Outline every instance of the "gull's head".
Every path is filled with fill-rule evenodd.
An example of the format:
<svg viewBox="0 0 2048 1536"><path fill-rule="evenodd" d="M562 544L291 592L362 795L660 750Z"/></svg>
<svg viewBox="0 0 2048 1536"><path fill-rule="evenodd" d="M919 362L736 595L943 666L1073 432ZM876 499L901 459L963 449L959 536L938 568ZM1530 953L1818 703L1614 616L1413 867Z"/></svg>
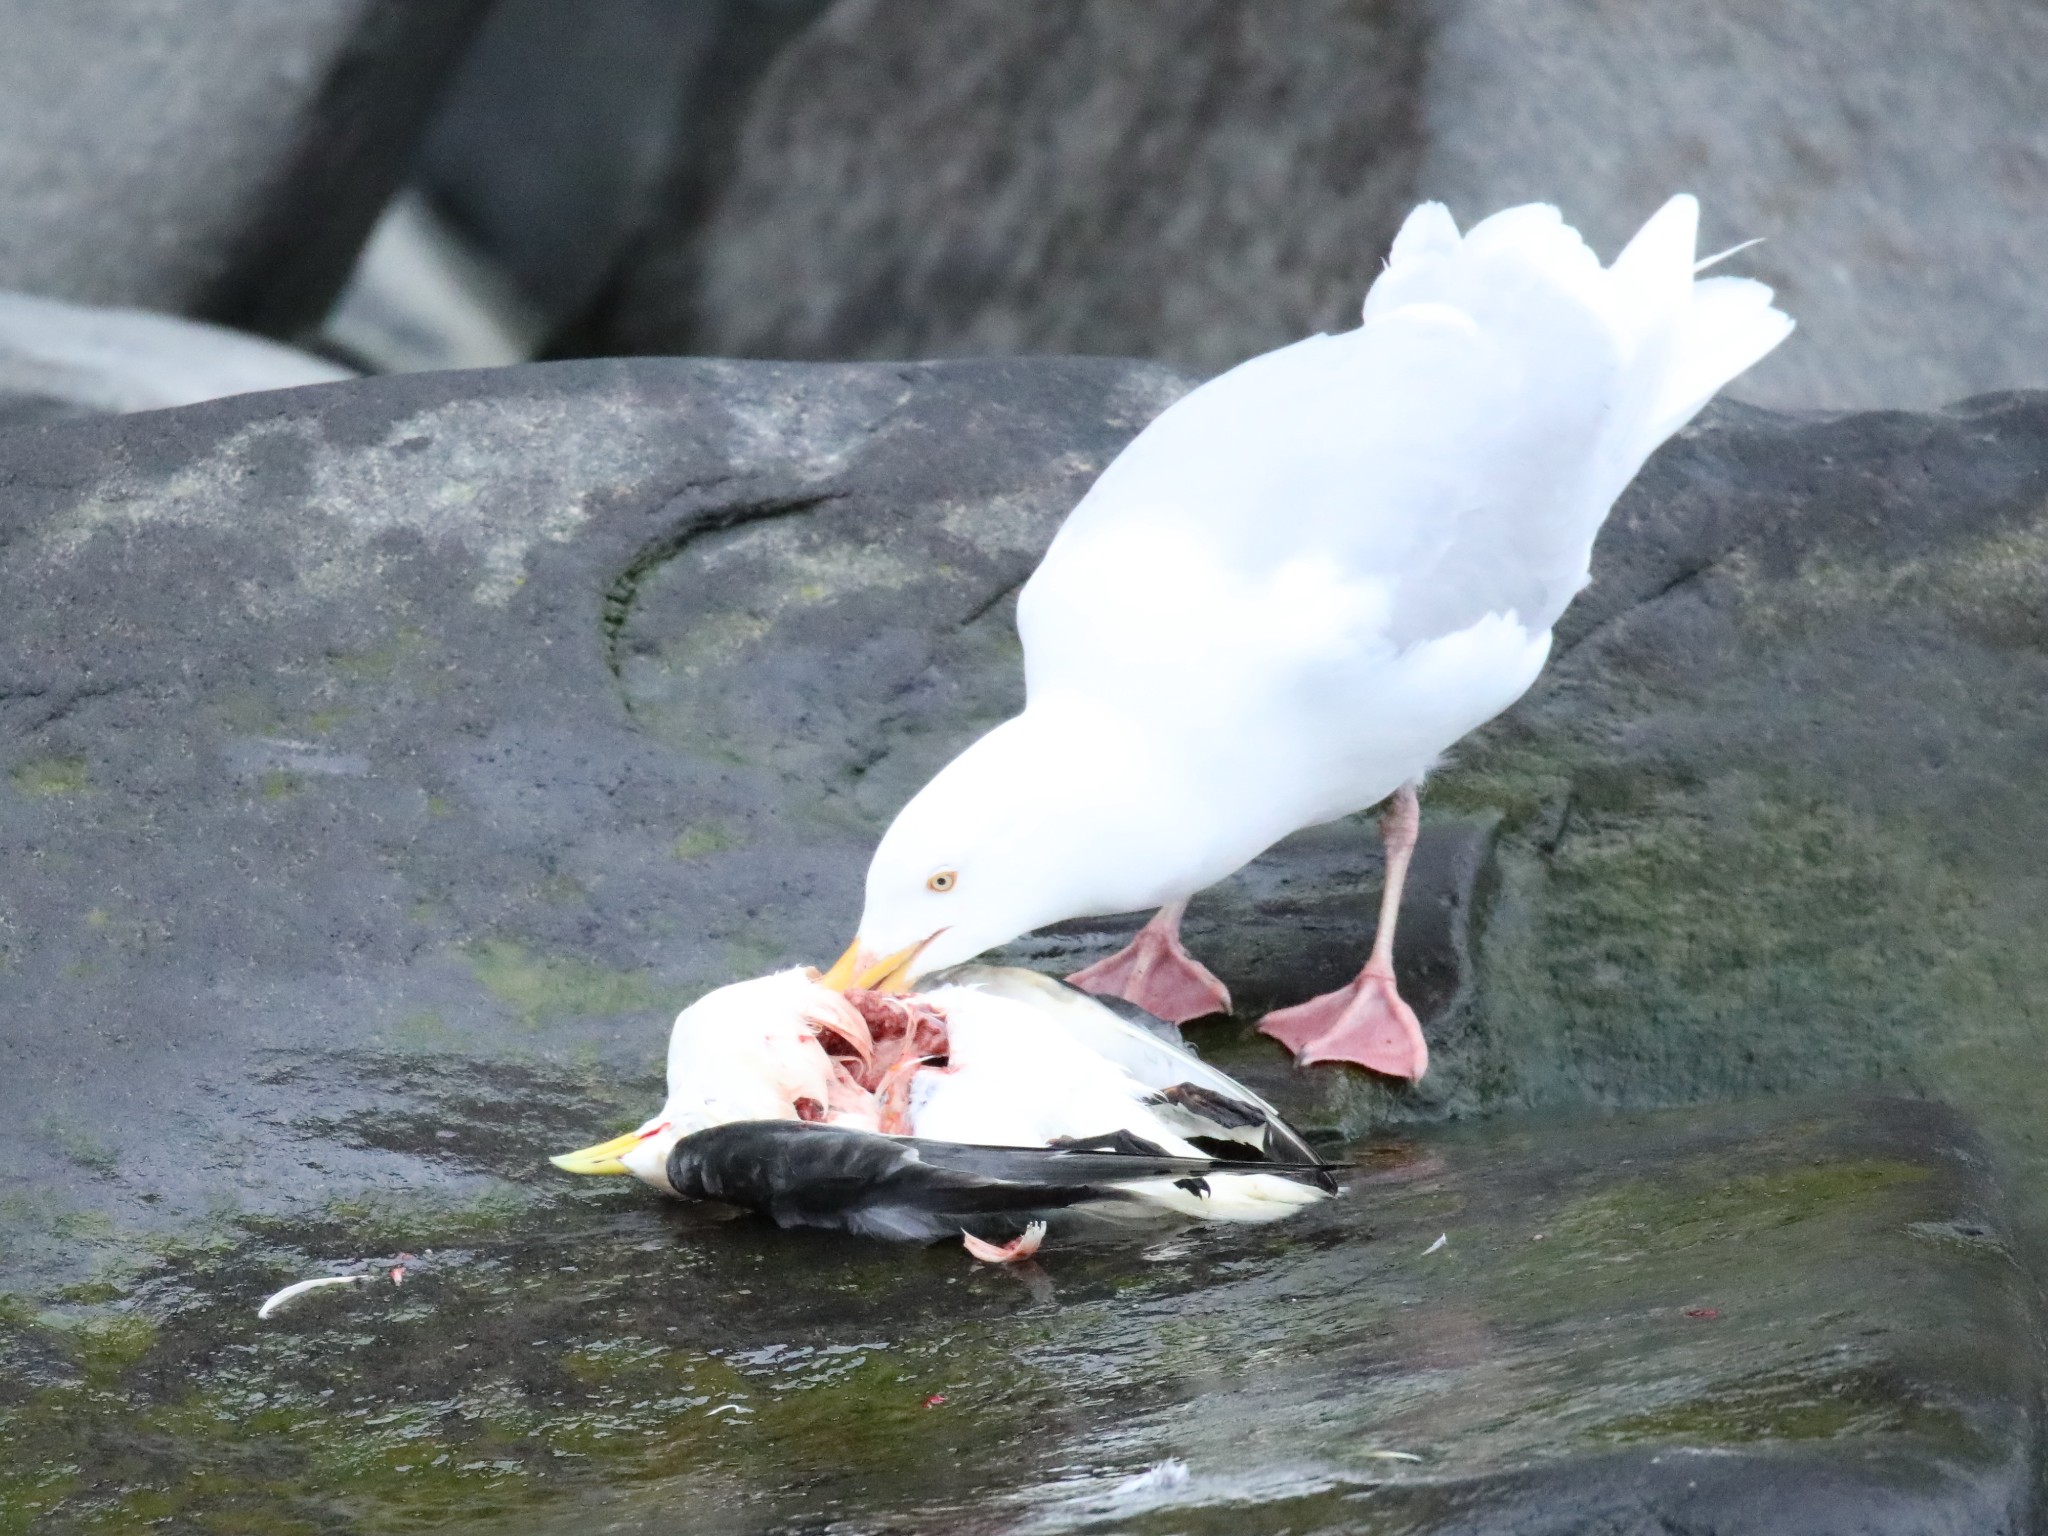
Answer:
<svg viewBox="0 0 2048 1536"><path fill-rule="evenodd" d="M814 972L794 969L716 989L680 1012L672 1028L667 1065L667 1100L660 1111L632 1132L549 1160L567 1172L597 1175L630 1174L666 1193L675 1193L667 1177L668 1156L680 1139L711 1127L746 1120L802 1118L805 1100L820 1107L830 1102L832 1072L818 1032L836 1033L862 1056L873 1049L864 1020L841 996L820 984Z"/></svg>
<svg viewBox="0 0 2048 1536"><path fill-rule="evenodd" d="M1155 903L1159 870L1173 865L1172 844L1187 828L1172 788L1114 724L1076 720L1034 708L983 736L938 774L904 807L883 837L869 867L859 935L824 978L828 986L904 991L921 975L959 963L1036 928L1071 917L1131 910Z"/></svg>

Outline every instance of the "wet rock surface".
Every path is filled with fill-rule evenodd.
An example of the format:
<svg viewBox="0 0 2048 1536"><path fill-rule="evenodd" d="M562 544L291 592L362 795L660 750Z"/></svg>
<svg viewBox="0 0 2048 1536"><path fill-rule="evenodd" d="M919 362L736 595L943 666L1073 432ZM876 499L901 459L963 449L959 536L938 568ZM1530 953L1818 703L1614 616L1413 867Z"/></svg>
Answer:
<svg viewBox="0 0 2048 1536"><path fill-rule="evenodd" d="M2048 995L2048 893L2036 854L2045 834L2037 766L2048 743L2048 400L2006 395L1923 416L1865 415L1806 422L1731 412L1652 464L1603 537L1595 584L1564 618L1546 675L1518 707L1457 750L1426 796L1436 815L1498 815L1468 1007L1442 1023L1448 1101L1542 1104L1682 1102L1860 1081L1943 1098L1966 1109L2006 1160L2036 1259L2048 1230L2048 1148L2038 1113L2048 1089L2040 998Z"/></svg>
<svg viewBox="0 0 2048 1536"><path fill-rule="evenodd" d="M1352 1198L1284 1228L1055 1256L1051 1295L943 1252L812 1242L661 1205L637 1190L564 1186L540 1159L642 1117L671 1012L709 985L838 952L873 838L905 794L1018 698L1013 595L1092 474L1187 381L1147 365L1076 360L907 366L584 363L330 385L128 417L24 424L2 434L0 763L0 1232L13 1363L0 1396L0 1502L55 1522L268 1519L554 1528L607 1511L634 1529L693 1511L737 1529L817 1524L1135 1529L1719 1529L2018 1530L2036 1370L2023 1301L2044 1249L2038 796L2048 694L2048 400L2006 396L1935 415L1797 420L1723 409L1664 451L1618 510L1543 682L1433 778L1399 963L1426 1015L1436 1066L1417 1093L1292 1068L1243 1018L1199 1024L1190 1038L1363 1163ZM1298 837L1192 908L1189 939L1252 1011L1339 980L1364 950L1379 881L1370 817ZM285 1281L405 1254L409 1279L315 1294L257 1330L253 1303ZM1105 953L1136 921L1073 923L1016 951L1051 970ZM1597 1112L1798 1092L1802 1101L1603 1119ZM1847 1098L1870 1088L1946 1098L1977 1136L1930 1106ZM1508 1109L1490 1130L1431 1122Z"/></svg>
<svg viewBox="0 0 2048 1536"><path fill-rule="evenodd" d="M0 841L6 856L0 1164L25 1212L7 1246L13 1271L77 1258L61 1233L81 1208L147 1230L221 1206L280 1210L373 1187L482 1192L466 1167L330 1138L322 1126L391 1104L371 1059L419 1057L456 1078L494 1063L544 1064L600 1082L647 1072L675 1007L707 987L797 961L830 962L857 916L866 851L893 805L861 780L921 717L894 698L931 665L980 606L1023 580L1055 522L1119 445L1182 387L1172 374L1120 363L811 369L677 364L588 364L328 386L146 415L18 429L0 449L10 475L0 587L19 616L1 696ZM665 581L765 537L793 579L749 592L730 570L693 643L726 668L700 692L695 734L636 704L646 610ZM911 771L970 723L929 704ZM819 624L824 662L809 664L776 621Z"/></svg>
<svg viewBox="0 0 2048 1536"><path fill-rule="evenodd" d="M1969 1141L1927 1104L1835 1104L1521 1122L1356 1142L1346 1196L1280 1228L1189 1233L1062 1249L1020 1273L975 1266L956 1248L917 1250L773 1229L660 1200L636 1185L554 1187L520 1212L359 1203L312 1218L225 1222L203 1241L164 1248L147 1269L7 1320L0 1490L11 1513L59 1530L147 1519L177 1529L247 1527L675 1530L1570 1532L1655 1530L2016 1533L2025 1529L2035 1370L2026 1300ZM507 1164L534 1161L568 1131L527 1081L473 1113L498 1124ZM364 1284L310 1293L259 1322L257 1301L284 1282L328 1272L368 1275Z"/></svg>

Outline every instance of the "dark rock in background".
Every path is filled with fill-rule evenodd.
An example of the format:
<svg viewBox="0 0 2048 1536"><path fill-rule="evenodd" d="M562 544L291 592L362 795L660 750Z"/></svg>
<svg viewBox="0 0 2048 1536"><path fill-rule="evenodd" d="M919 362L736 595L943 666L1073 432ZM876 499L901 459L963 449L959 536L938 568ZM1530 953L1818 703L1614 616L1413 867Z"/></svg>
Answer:
<svg viewBox="0 0 2048 1536"><path fill-rule="evenodd" d="M26 390L0 387L0 428L95 414L92 410L71 401L33 389Z"/></svg>
<svg viewBox="0 0 2048 1536"><path fill-rule="evenodd" d="M893 356L1026 351L1138 353L1217 370L1251 352L1349 321L1399 217L1410 179L1419 24L1401 7L1304 0L1249 7L1222 0L1135 4L1072 0L1018 7L995 0L857 0L837 5L776 59L749 106L734 164L701 213L691 208L625 279L605 339L624 349L800 357Z"/></svg>
<svg viewBox="0 0 2048 1536"><path fill-rule="evenodd" d="M1617 11L1582 0L1278 0L1252 8L1222 0L588 0L311 0L0 8L0 287L181 313L284 337L312 336L390 195L406 180L434 217L331 344L380 369L622 352L828 358L1067 352L1144 355L1207 373L1311 331L1349 325L1398 219L1421 197L1445 198L1466 223L1513 201L1551 198L1609 254L1675 188L1702 195L1708 249L1762 235L1740 266L1774 283L1802 330L1735 390L1768 405L1930 405L1986 388L2047 384L2048 328L2027 284L2048 223L2048 20L2022 0L1887 0L1874 7L1704 7L1653 0Z"/></svg>
<svg viewBox="0 0 2048 1536"><path fill-rule="evenodd" d="M584 318L631 244L660 219L694 218L706 180L720 173L750 88L775 51L823 8L824 0L585 0L567 7L554 0L498 0L447 88L424 142L416 177L438 211L517 285L551 334Z"/></svg>
<svg viewBox="0 0 2048 1536"><path fill-rule="evenodd" d="M404 172L441 77L484 9L484 0L70 0L58 5L12 0L0 10L0 285L63 298L183 313L274 335L292 335L317 323L346 277L357 247Z"/></svg>
<svg viewBox="0 0 2048 1536"><path fill-rule="evenodd" d="M1703 254L1762 235L1766 239L1731 267L1770 281L1801 330L1733 389L1740 398L1778 407L1938 406L1981 391L2048 384L2048 320L2033 277L2048 221L2048 12L2026 0L1892 0L1850 5L1753 0L1702 6L1686 0L1459 0L1446 8L1430 49L1420 193L1449 199L1462 219L1530 198L1557 201L1603 253L1610 254L1672 190L1693 190L1703 199Z"/></svg>
<svg viewBox="0 0 2048 1536"><path fill-rule="evenodd" d="M1250 7L1223 0L842 0L777 59L749 105L736 160L703 200L689 199L626 274L589 345L620 350L827 358L1015 352L1130 352L1209 372L1312 331L1351 324L1397 220L1417 199L1445 198L1463 224L1517 201L1554 200L1607 256L1674 190L1703 198L1705 251L1763 235L1737 265L1774 283L1802 330L1734 391L1772 406L1932 406L1984 389L2048 384L2048 312L2034 300L2035 253L2048 239L2048 17L2026 0L1890 0L1866 6L1499 0L1281 0Z"/></svg>
<svg viewBox="0 0 2048 1536"><path fill-rule="evenodd" d="M686 91L716 33L721 7L664 0L587 0L569 7L554 0L498 0L452 77L424 141L417 176L439 211L491 258L556 325L586 307L609 274L624 242L645 218L673 154Z"/></svg>
<svg viewBox="0 0 2048 1536"><path fill-rule="evenodd" d="M1763 235L1740 266L1774 283L1802 330L1735 391L1777 406L1931 405L1979 390L2047 383L2048 329L2028 283L2048 222L2048 20L2023 0L1885 0L1875 7L1639 4L1617 10L1585 0L1276 0L1253 8L1223 0L668 0L305 0L82 2L0 10L0 288L198 316L277 336L311 337L401 182L440 223L413 238L331 345L380 369L623 352L831 358L1054 352L1144 355L1205 373L1353 316L1397 221L1418 198L1443 197L1466 223L1517 200L1551 198L1609 254L1675 188L1702 195L1708 248Z"/></svg>

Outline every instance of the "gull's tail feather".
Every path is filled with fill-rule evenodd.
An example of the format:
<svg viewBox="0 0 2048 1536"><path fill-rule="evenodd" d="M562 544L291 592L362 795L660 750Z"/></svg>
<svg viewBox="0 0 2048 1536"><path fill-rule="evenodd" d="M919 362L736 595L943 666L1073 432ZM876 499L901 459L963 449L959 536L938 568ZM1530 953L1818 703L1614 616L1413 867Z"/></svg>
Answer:
<svg viewBox="0 0 2048 1536"><path fill-rule="evenodd" d="M1588 579L1593 543L1614 502L1651 453L1723 386L1782 341L1792 326L1762 284L1697 273L1699 206L1683 193L1655 211L1610 265L1547 203L1504 209L1462 233L1444 205L1425 202L1407 217L1363 303L1363 324L1256 357L1191 392L1158 417L1106 471L1064 526L1018 602L1031 700L1063 690L1092 697L1101 654L1174 655L1195 671L1215 664L1254 674L1246 655L1313 650L1339 625L1398 647L1469 631L1491 616L1508 617L1530 637L1549 629ZM1278 580L1303 553L1343 576L1341 598L1308 610ZM1260 619L1219 622L1193 591L1290 593L1241 605ZM1112 701L1120 716L1140 707L1126 687Z"/></svg>
<svg viewBox="0 0 2048 1536"><path fill-rule="evenodd" d="M1453 254L1462 240L1453 217L1444 203L1431 201L1420 204L1405 219L1389 250L1387 265L1390 269L1428 262Z"/></svg>
<svg viewBox="0 0 2048 1536"><path fill-rule="evenodd" d="M1690 302L1678 324L1676 343L1646 428L1652 449L1692 419L1716 392L1763 358L1790 334L1795 324L1791 317L1773 306L1774 290L1757 280L1732 277L1710 277L1692 283Z"/></svg>
<svg viewBox="0 0 2048 1536"><path fill-rule="evenodd" d="M1672 197L1641 229L1609 268L1617 320L1634 342L1642 375L1635 380L1649 406L1639 420L1637 448L1645 455L1694 415L1714 393L1773 349L1792 329L1790 317L1772 307L1772 289L1749 279L1697 276L1698 204L1689 194Z"/></svg>
<svg viewBox="0 0 2048 1536"><path fill-rule="evenodd" d="M1682 312L1690 297L1697 240L1698 203L1689 193L1671 197L1637 232L1608 268L1609 304L1623 334L1634 338L1639 346L1653 343L1675 314Z"/></svg>
<svg viewBox="0 0 2048 1536"><path fill-rule="evenodd" d="M1794 328L1790 317L1773 306L1773 289L1755 280L1723 276L1699 277L1696 257L1698 204L1689 194L1678 194L1652 216L1608 269L1611 311L1624 345L1630 349L1624 397L1602 455L1605 498L1616 496L1659 445L1689 422L1720 389L1772 351Z"/></svg>
<svg viewBox="0 0 2048 1536"><path fill-rule="evenodd" d="M1552 204L1529 204L1507 209L1488 217L1461 236L1449 211L1442 203L1424 203L1411 212L1390 248L1387 265L1366 294L1361 317L1368 323L1414 304L1444 304L1459 308L1483 323L1499 319L1525 298L1532 280L1566 290L1581 289L1599 274L1598 260Z"/></svg>
<svg viewBox="0 0 2048 1536"><path fill-rule="evenodd" d="M1412 304L1448 302L1502 333L1538 330L1547 296L1569 294L1602 314L1625 358L1625 386L1602 457L1613 470L1610 495L1617 493L1655 448L1692 418L1717 391L1772 350L1792 330L1792 319L1772 306L1773 290L1750 279L1697 276L1698 202L1688 193L1669 198L1606 269L1551 204L1529 204L1495 213L1461 236L1445 205L1425 202L1408 216L1391 247L1386 268L1367 295L1363 317L1369 322Z"/></svg>
<svg viewBox="0 0 2048 1536"><path fill-rule="evenodd" d="M1437 329L1402 362L1419 405L1408 441L1424 440L1432 422L1450 421L1466 455L1495 453L1486 484L1518 488L1491 535L1445 520L1437 526L1451 566L1434 572L1439 588L1457 581L1476 593L1484 583L1487 551L1502 551L1510 574L1488 598L1538 625L1548 626L1587 579L1593 541L1613 502L1655 449L1688 422L1720 389L1772 350L1793 328L1766 285L1746 279L1697 275L1698 202L1680 193L1658 208L1607 267L1550 204L1531 204L1494 213L1461 236L1443 205L1425 203L1409 216L1367 298L1360 341L1390 355L1425 316L1438 318ZM1486 425L1459 414L1456 400L1431 400L1428 367L1434 362L1456 374L1460 347L1472 358L1459 390L1473 398L1494 391ZM1441 321L1452 310L1467 320L1463 333Z"/></svg>
<svg viewBox="0 0 2048 1536"><path fill-rule="evenodd" d="M1753 247L1763 243L1766 237L1756 236L1739 242L1721 251L1695 261L1693 267L1694 274L1703 273L1725 261Z"/></svg>

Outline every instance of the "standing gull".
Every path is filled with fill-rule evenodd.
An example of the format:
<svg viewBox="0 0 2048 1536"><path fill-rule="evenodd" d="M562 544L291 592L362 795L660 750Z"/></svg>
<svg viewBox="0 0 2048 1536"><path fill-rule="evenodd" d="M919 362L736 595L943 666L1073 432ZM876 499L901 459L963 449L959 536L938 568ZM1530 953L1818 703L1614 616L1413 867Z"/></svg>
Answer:
<svg viewBox="0 0 2048 1536"><path fill-rule="evenodd" d="M1294 831L1385 802L1386 879L1370 959L1346 988L1267 1015L1261 1026L1307 1062L1348 1061L1407 1080L1425 1072L1428 1046L1392 975L1393 926L1418 825L1417 785L1446 749L1524 694L1547 659L1553 623L1588 579L1592 543L1613 502L1651 453L1792 328L1757 281L1696 275L1697 202L1681 194L1655 214L1609 267L1545 204L1504 210L1461 235L1442 204L1423 204L1405 221L1354 331L1311 338L1246 362L1180 399L1125 448L1071 514L1019 598L1027 708L968 747L908 803L883 838L869 870L859 935L828 978L839 985L898 986L1054 921L1158 908L1128 949L1070 979L1178 1022L1229 1008L1228 991L1180 943L1186 901Z"/></svg>

